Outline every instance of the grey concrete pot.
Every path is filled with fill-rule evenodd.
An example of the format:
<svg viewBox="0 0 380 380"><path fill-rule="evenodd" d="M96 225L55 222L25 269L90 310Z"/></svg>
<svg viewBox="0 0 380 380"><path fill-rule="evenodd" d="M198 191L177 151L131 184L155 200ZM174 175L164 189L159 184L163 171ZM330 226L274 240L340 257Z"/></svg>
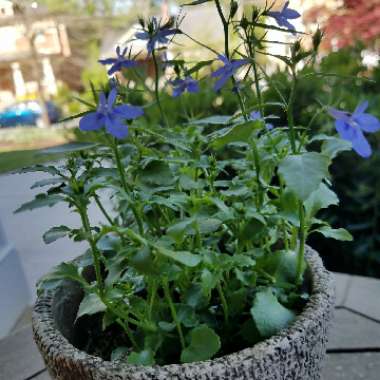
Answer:
<svg viewBox="0 0 380 380"><path fill-rule="evenodd" d="M70 344L73 322L81 297L80 288L66 288L54 294L40 297L35 305L33 317L33 327L35 340L53 378L63 380L159 380L178 379L207 380L212 379L225 380L229 379L242 380L320 380L321 367L324 359L327 340L327 331L332 315L334 303L334 288L331 274L323 266L321 259L315 251L308 249L307 256L312 292L310 300L303 311L292 325L275 336L250 348L213 360L203 362L178 365L143 367L105 361L77 349Z"/></svg>

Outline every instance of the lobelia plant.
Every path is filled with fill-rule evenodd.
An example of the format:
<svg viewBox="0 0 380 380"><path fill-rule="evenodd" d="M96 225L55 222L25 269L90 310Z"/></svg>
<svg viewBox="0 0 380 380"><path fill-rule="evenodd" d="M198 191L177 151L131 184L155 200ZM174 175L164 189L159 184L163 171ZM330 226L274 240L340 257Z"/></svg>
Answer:
<svg viewBox="0 0 380 380"><path fill-rule="evenodd" d="M252 8L250 12L237 19L238 3L231 0L229 9L223 9L219 0L197 0L186 6L214 3L223 25L225 41L223 52L217 52L200 42L201 46L215 54L215 63L223 65L201 80L215 80L214 91L219 93L233 91L241 105L234 115L191 119L184 125L168 125L161 100L159 56L176 36L184 33L173 19L163 25L156 18L141 22L142 31L135 36L147 42L147 56L153 60L155 71L154 89L144 84L113 81L100 91L94 91L94 103L78 124L82 131L96 131L99 144L77 148L62 166L37 166L23 171L43 171L53 176L34 185L52 187L18 210L23 211L64 202L81 217L82 227L74 229L67 226L52 227L43 237L48 244L64 236L89 242L89 251L73 262L63 263L39 282L37 291L44 292L60 287L65 280L75 281L83 288L84 297L79 306L76 323L92 328L89 339L80 347L105 358L143 365L201 361L239 350L274 335L294 321L308 300L310 285L306 279L305 249L308 236L314 233L341 240L351 240L350 234L342 228L335 229L317 217L318 211L340 202L331 188L329 166L339 152L353 148L361 154L363 145L362 130L370 132L380 129L378 120L364 112L366 107L362 105L352 114L331 109L340 137L324 135L311 136L307 126L294 125L293 116L299 64L307 65L315 58L322 37L320 30L314 34L311 48L304 48L296 36L301 34L287 21L300 16L286 3L282 10ZM289 46L290 56L272 55L286 65L292 80L292 90L288 98L271 81L257 57L271 55L265 49L275 41L267 40L266 31L273 29L288 34L295 40ZM165 62L165 66L174 68L168 83L173 89L173 102L184 96L197 96L200 75L214 61L202 61L192 65L176 58ZM276 118L266 113L267 103L261 91L263 85L274 87L284 101L275 105L287 113L288 125L275 128L266 120ZM143 108L127 104L130 92L145 90L146 107L159 107L161 121L145 122ZM117 57L100 62L111 66L110 72L136 69L137 60L118 48ZM89 220L88 207L93 201L104 215L104 222L96 226ZM254 108L245 106L251 97L258 98ZM113 203L105 203L101 195L104 190ZM94 268L94 276L88 274L88 266Z"/></svg>

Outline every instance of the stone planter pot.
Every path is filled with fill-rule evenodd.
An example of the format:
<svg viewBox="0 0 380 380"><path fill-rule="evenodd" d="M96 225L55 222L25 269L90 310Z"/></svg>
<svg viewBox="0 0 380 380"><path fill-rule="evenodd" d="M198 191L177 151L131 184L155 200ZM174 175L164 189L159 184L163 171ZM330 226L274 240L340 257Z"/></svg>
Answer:
<svg viewBox="0 0 380 380"><path fill-rule="evenodd" d="M292 325L275 336L252 347L226 356L203 362L187 364L145 367L105 361L98 357L92 356L75 348L70 342L76 312L82 296L80 289L66 287L60 291L49 295L40 297L35 305L33 317L33 327L35 340L53 378L61 380L154 380L185 379L200 380L213 379L224 380L228 379L271 380L320 380L321 367L324 359L327 340L327 333L334 305L334 288L331 274L324 268L321 260L315 251L308 249L306 257L309 266L308 275L311 285L311 297L304 310ZM65 310L63 314L56 310Z"/></svg>

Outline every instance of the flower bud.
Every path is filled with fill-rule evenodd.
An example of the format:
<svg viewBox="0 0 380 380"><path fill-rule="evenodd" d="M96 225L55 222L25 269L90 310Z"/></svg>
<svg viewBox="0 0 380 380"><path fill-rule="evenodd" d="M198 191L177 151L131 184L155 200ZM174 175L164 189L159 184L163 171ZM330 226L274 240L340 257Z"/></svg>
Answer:
<svg viewBox="0 0 380 380"><path fill-rule="evenodd" d="M313 45L314 51L318 51L318 50L323 38L323 33L319 27L315 33L314 32L313 39Z"/></svg>
<svg viewBox="0 0 380 380"><path fill-rule="evenodd" d="M230 17L231 19L235 16L239 6L237 1L233 0L232 2L231 0L230 7Z"/></svg>
<svg viewBox="0 0 380 380"><path fill-rule="evenodd" d="M249 24L249 22L245 15L244 14L240 22L240 25L244 30L248 28Z"/></svg>

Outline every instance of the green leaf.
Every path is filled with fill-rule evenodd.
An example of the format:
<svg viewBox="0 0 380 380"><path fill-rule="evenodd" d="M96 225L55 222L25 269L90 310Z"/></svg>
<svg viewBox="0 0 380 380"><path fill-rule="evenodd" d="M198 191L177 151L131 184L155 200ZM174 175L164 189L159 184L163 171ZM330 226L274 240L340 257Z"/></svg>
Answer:
<svg viewBox="0 0 380 380"><path fill-rule="evenodd" d="M183 350L181 354L181 363L187 363L207 360L213 357L221 348L221 344L219 336L211 328L206 325L202 325L191 330L189 334L190 338L190 345Z"/></svg>
<svg viewBox="0 0 380 380"><path fill-rule="evenodd" d="M94 143L70 143L62 145L55 147L47 148L40 151L39 152L38 154L42 155L47 154L67 154L84 150L95 148L98 144Z"/></svg>
<svg viewBox="0 0 380 380"><path fill-rule="evenodd" d="M278 302L277 298L273 294L271 290L267 289L256 294L253 305L250 311L257 328L263 338L268 338L276 334L281 330L289 326L295 319L295 314Z"/></svg>
<svg viewBox="0 0 380 380"><path fill-rule="evenodd" d="M154 258L149 247L143 247L134 254L130 259L130 265L133 267L140 273L148 275L156 274L157 272L157 268L154 263L153 258Z"/></svg>
<svg viewBox="0 0 380 380"><path fill-rule="evenodd" d="M324 226L312 231L314 232L318 232L320 233L327 238L331 238L336 240L345 241L353 241L353 236L346 230L342 228L336 229L334 229L328 226Z"/></svg>
<svg viewBox="0 0 380 380"><path fill-rule="evenodd" d="M287 186L300 200L305 201L310 196L313 191L317 190L322 181L328 174L328 167L330 163L330 159L326 156L315 152L308 152L298 155L291 155L285 158L279 165L279 172L284 179Z"/></svg>
<svg viewBox="0 0 380 380"><path fill-rule="evenodd" d="M211 292L217 285L220 280L220 275L218 275L214 272L209 271L206 267L202 270L201 279L201 285L204 296L208 296L212 293Z"/></svg>
<svg viewBox="0 0 380 380"><path fill-rule="evenodd" d="M54 176L60 174L60 172L53 166L39 165L35 165L35 166L23 168L15 172L19 174L37 172L41 172L48 173Z"/></svg>
<svg viewBox="0 0 380 380"><path fill-rule="evenodd" d="M309 197L304 204L307 216L310 218L314 217L319 210L329 207L331 205L339 205L339 200L336 194L323 183L321 183L318 189L313 192Z"/></svg>
<svg viewBox="0 0 380 380"><path fill-rule="evenodd" d="M202 4L204 3L214 1L212 0L198 0L194 1L190 3L185 4L182 6L192 6Z"/></svg>
<svg viewBox="0 0 380 380"><path fill-rule="evenodd" d="M266 263L266 269L271 275L275 277L276 281L280 283L293 283L296 281L297 271L298 256L297 252L288 250L274 252L268 256ZM306 263L304 261L303 265L304 269L306 267Z"/></svg>
<svg viewBox="0 0 380 380"><path fill-rule="evenodd" d="M38 181L34 183L31 187L31 189L36 189L34 188L42 187L46 186L59 184L64 182L64 179L61 177L57 177L53 178L49 178Z"/></svg>
<svg viewBox="0 0 380 380"><path fill-rule="evenodd" d="M163 186L172 184L174 182L174 178L171 171L169 166L166 162L158 160L153 160L146 165L139 173L139 178L141 182L147 185L156 185Z"/></svg>
<svg viewBox="0 0 380 380"><path fill-rule="evenodd" d="M218 230L222 223L219 219L213 218L203 217L201 218L197 218L196 221L198 225L199 231L202 234L208 234L214 232Z"/></svg>
<svg viewBox="0 0 380 380"><path fill-rule="evenodd" d="M162 255L173 260L178 262L186 266L190 267L194 267L198 265L201 261L201 257L198 255L196 255L186 251L173 251L161 246L157 245L155 245L156 250Z"/></svg>
<svg viewBox="0 0 380 380"><path fill-rule="evenodd" d="M216 115L197 120L190 121L190 124L195 125L226 125L231 124L231 120L232 116Z"/></svg>
<svg viewBox="0 0 380 380"><path fill-rule="evenodd" d="M331 138L325 141L322 145L321 153L333 159L341 152L345 151L349 151L353 148L351 142L339 138L333 137L331 137Z"/></svg>
<svg viewBox="0 0 380 380"><path fill-rule="evenodd" d="M186 235L194 234L195 233L194 226L194 220L193 218L183 219L182 221L171 226L167 229L167 234L170 236L179 244L186 238Z"/></svg>
<svg viewBox="0 0 380 380"><path fill-rule="evenodd" d="M248 141L252 134L255 130L261 128L263 124L261 121L256 121L254 122L250 122L236 125L230 128L225 128L223 135L217 137L211 141L211 146L216 149L221 149L226 145L230 143L237 142L248 142Z"/></svg>
<svg viewBox="0 0 380 380"><path fill-rule="evenodd" d="M45 244L49 244L59 239L68 236L71 231L71 229L66 226L61 225L61 226L54 227L45 232L43 236L43 241L44 239Z"/></svg>
<svg viewBox="0 0 380 380"><path fill-rule="evenodd" d="M31 210L44 207L51 207L60 202L66 200L63 196L55 194L38 194L35 198L35 199L29 202L25 203L15 211L14 212L14 213L25 212L23 211Z"/></svg>
<svg viewBox="0 0 380 380"><path fill-rule="evenodd" d="M116 349L112 351L111 356L111 361L120 360L124 359L128 354L130 350L128 347L126 347L120 346L122 347L117 347Z"/></svg>
<svg viewBox="0 0 380 380"><path fill-rule="evenodd" d="M86 315L93 315L106 310L107 308L106 306L99 297L96 293L90 293L85 295L79 306L76 319L78 319L83 316Z"/></svg>
<svg viewBox="0 0 380 380"><path fill-rule="evenodd" d="M128 364L140 365L145 366L149 366L155 364L154 355L153 351L149 349L146 349L139 352L133 352L129 355L127 360Z"/></svg>
<svg viewBox="0 0 380 380"><path fill-rule="evenodd" d="M298 203L297 197L296 196L292 191L286 190L286 191L282 193L279 199L279 203L280 207L279 212L279 216L284 217L284 218L295 226L299 226Z"/></svg>
<svg viewBox="0 0 380 380"><path fill-rule="evenodd" d="M208 60L206 61L201 61L196 64L190 69L187 71L187 75L191 75L197 72L203 68L203 67L208 66L215 60Z"/></svg>
<svg viewBox="0 0 380 380"><path fill-rule="evenodd" d="M54 268L53 271L44 276L38 281L37 286L37 291L39 295L44 291L49 291L59 287L63 280L69 280L74 281L80 283L84 287L87 285L86 280L80 275L78 266L77 266L72 263L65 263L63 262Z"/></svg>

